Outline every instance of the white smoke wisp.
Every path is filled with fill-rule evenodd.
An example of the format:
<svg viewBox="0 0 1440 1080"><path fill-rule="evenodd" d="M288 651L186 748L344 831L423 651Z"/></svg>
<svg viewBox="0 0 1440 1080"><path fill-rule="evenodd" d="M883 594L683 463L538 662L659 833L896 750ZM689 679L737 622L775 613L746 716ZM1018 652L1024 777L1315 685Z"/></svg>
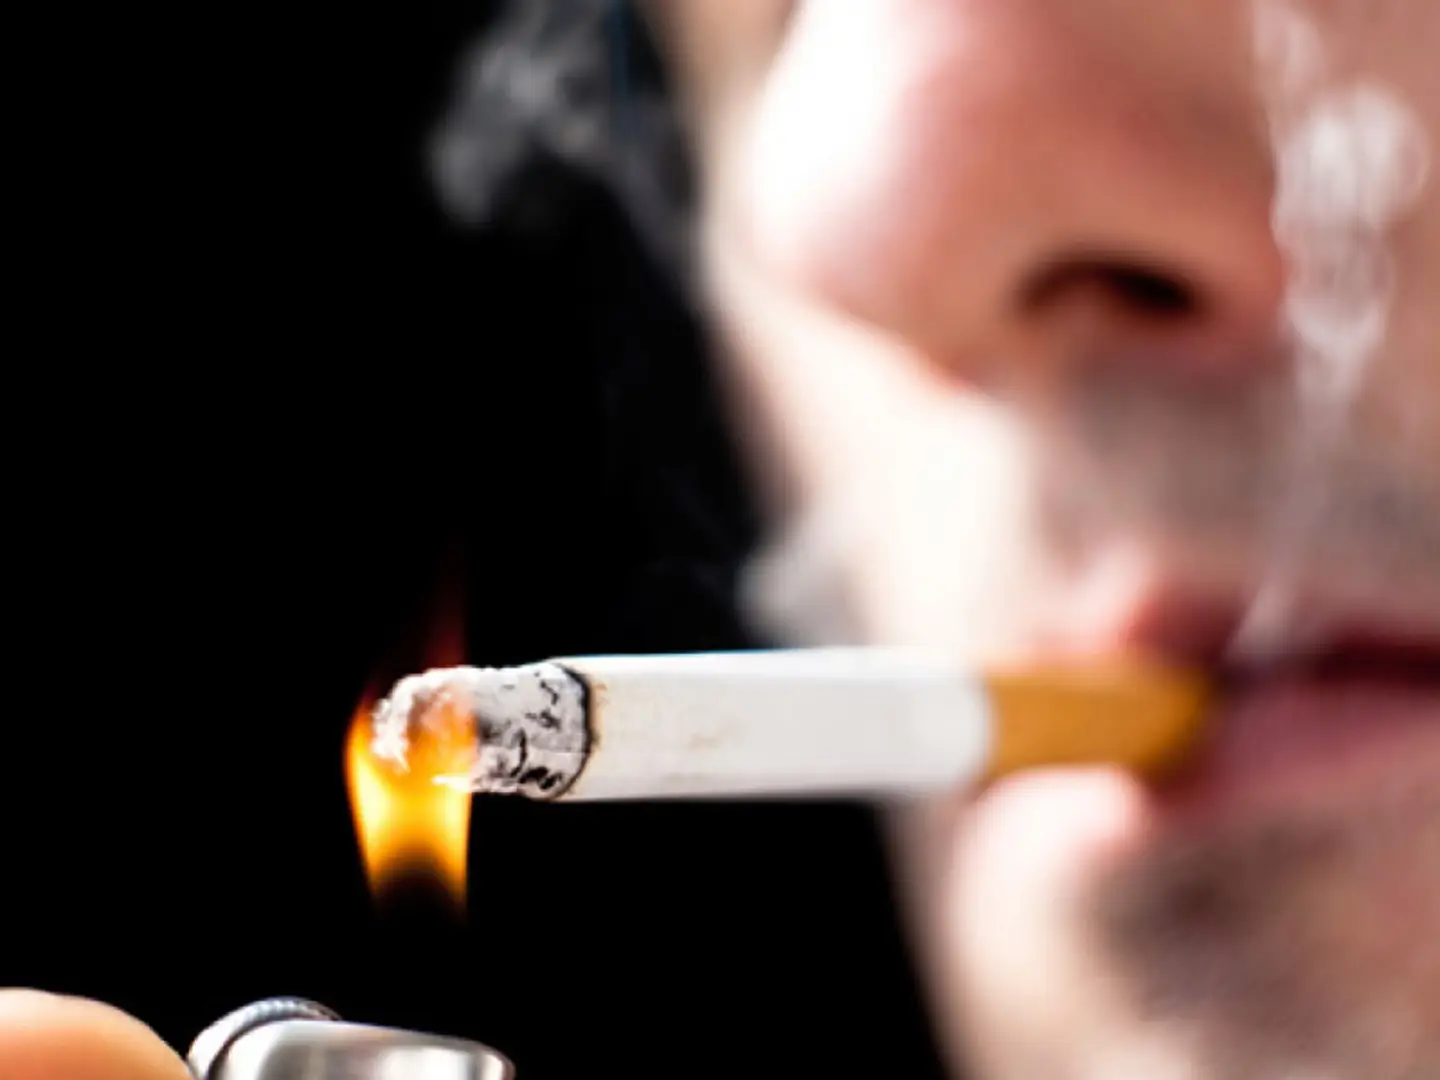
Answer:
<svg viewBox="0 0 1440 1080"><path fill-rule="evenodd" d="M1255 45L1278 178L1271 225L1289 267L1282 328L1296 352L1296 392L1304 421L1290 496L1278 509L1277 537L1272 563L1233 647L1241 661L1261 661L1304 640L1307 628L1295 625L1290 583L1305 556L1304 538L1315 507L1325 500L1326 462L1345 437L1351 409L1387 336L1397 281L1390 232L1418 203L1430 176L1430 141L1422 122L1395 91L1375 79L1340 73L1319 24L1286 0L1256 0Z"/></svg>

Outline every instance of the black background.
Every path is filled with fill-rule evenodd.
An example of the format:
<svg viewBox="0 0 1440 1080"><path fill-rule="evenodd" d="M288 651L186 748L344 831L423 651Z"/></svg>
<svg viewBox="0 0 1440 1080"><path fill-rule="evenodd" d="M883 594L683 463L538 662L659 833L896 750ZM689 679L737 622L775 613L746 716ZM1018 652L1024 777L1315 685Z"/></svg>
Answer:
<svg viewBox="0 0 1440 1080"><path fill-rule="evenodd" d="M449 3L305 17L235 14L184 46L187 73L161 88L163 156L138 147L118 161L140 178L175 245L161 253L154 225L117 199L102 206L130 232L120 251L91 246L105 276L66 315L95 332L83 361L52 361L44 387L11 396L15 424L35 424L11 462L10 689L4 748L6 850L0 868L0 981L101 997L138 1014L178 1048L228 1008L274 993L314 997L352 1019L460 1034L493 1044L518 1061L520 1078L935 1075L870 814L856 806L540 806L487 802L474 807L470 909L462 926L419 893L377 908L363 885L339 759L348 718L367 685L417 666L438 596L464 597L469 659L494 665L568 653L702 649L748 645L728 603L729 578L752 536L687 323L640 299L666 285L628 245L618 216L597 192L582 197L558 243L513 231L465 232L446 222L424 178L420 143L443 103L456 57L485 20L482 5Z"/></svg>

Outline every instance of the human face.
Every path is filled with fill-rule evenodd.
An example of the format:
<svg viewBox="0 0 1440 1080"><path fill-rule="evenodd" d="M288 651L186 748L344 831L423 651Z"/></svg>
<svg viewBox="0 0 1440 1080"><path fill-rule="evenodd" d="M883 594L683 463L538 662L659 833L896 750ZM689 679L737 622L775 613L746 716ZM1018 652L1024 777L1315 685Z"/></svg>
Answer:
<svg viewBox="0 0 1440 1080"><path fill-rule="evenodd" d="M739 417L779 537L802 545L818 586L777 612L797 634L943 646L976 663L1138 651L1244 673L1214 718L1215 741L1187 783L1162 791L1106 770L1038 772L917 816L910 867L942 1033L982 1076L1309 1077L1397 1080L1440 1072L1440 314L1440 200L1426 170L1440 131L1440 5L1427 0L1040 0L653 0L648 9L675 69L701 168L704 273Z"/></svg>

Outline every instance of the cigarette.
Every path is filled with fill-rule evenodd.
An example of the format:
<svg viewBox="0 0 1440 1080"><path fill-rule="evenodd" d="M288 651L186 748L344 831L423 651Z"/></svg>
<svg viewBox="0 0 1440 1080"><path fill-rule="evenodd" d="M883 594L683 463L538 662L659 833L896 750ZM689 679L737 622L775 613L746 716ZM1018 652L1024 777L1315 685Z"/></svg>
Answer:
<svg viewBox="0 0 1440 1080"><path fill-rule="evenodd" d="M976 673L937 655L906 650L862 648L571 658L506 668L447 667L402 679L372 713L372 753L407 772L423 756L411 751L421 739L461 740L466 752L432 780L479 794L517 795L544 801L628 800L673 798L882 796L924 792L980 783L1030 767L1103 763L1151 774L1177 765L1199 739L1209 697L1207 680L1193 672L1142 662L1047 666Z"/></svg>

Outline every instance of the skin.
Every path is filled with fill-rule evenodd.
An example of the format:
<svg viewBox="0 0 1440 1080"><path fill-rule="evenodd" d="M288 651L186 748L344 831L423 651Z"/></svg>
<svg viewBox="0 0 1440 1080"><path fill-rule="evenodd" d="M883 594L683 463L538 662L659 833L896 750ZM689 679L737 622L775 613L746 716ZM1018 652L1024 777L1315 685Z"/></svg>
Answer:
<svg viewBox="0 0 1440 1080"><path fill-rule="evenodd" d="M1440 599L1440 201L1434 186L1397 184L1440 139L1440 8L1430 0L1314 0L1294 8L1264 0L654 0L645 5L678 81L702 176L702 271L738 424L775 527L777 562L756 613L796 640L921 641L980 664L1142 649L1184 658L1224 628L1249 657L1294 647L1319 613L1355 610L1430 632ZM1152 1080L1413 1080L1440 1070L1440 726L1410 725L1312 762L1308 776L1274 767L1329 738L1300 689L1277 680L1229 720L1249 740L1278 714L1297 732L1255 780L1196 812L1133 778L1104 768L1041 772L896 814L897 868L913 909L917 957L930 978L936 1030L968 1077L1079 1080L1141 1075ZM0 1015L0 1074L167 1078L177 1064L141 1027L94 1004L14 997ZM1400 133L1369 151L1357 201L1319 207L1299 141L1326 100L1372 106L1362 133ZM1364 272L1392 286L1315 298L1314 282ZM1372 694L1351 711L1396 712ZM783 569L798 551L809 585Z"/></svg>
<svg viewBox="0 0 1440 1080"><path fill-rule="evenodd" d="M21 989L0 990L0 1073L12 1080L189 1080L189 1074L180 1058L145 1025L114 1008L94 1001Z"/></svg>
<svg viewBox="0 0 1440 1080"><path fill-rule="evenodd" d="M711 309L739 422L777 533L756 612L794 640L937 644L980 664L1140 650L1215 660L1223 641L1253 660L1298 648L1315 624L1352 619L1433 635L1440 602L1440 351L1440 194L1412 179L1440 139L1440 9L1425 0L1283 4L1230 0L665 0L648 6L681 83L703 183L702 249ZM937 1031L967 1077L1402 1080L1440 1072L1440 729L1440 696L1317 701L1275 675L1224 721L1252 778L1199 811L1113 770L1043 771L897 817L898 868L913 902L917 959L929 970ZM1323 202L1304 135L1335 100L1372 110L1356 131L1381 143L1341 152L1319 175L1370 162L1360 198ZM1372 721L1378 734L1327 752L1325 744ZM1316 292L1336 271L1352 276L1349 292ZM1286 741L1256 748L1278 726Z"/></svg>

